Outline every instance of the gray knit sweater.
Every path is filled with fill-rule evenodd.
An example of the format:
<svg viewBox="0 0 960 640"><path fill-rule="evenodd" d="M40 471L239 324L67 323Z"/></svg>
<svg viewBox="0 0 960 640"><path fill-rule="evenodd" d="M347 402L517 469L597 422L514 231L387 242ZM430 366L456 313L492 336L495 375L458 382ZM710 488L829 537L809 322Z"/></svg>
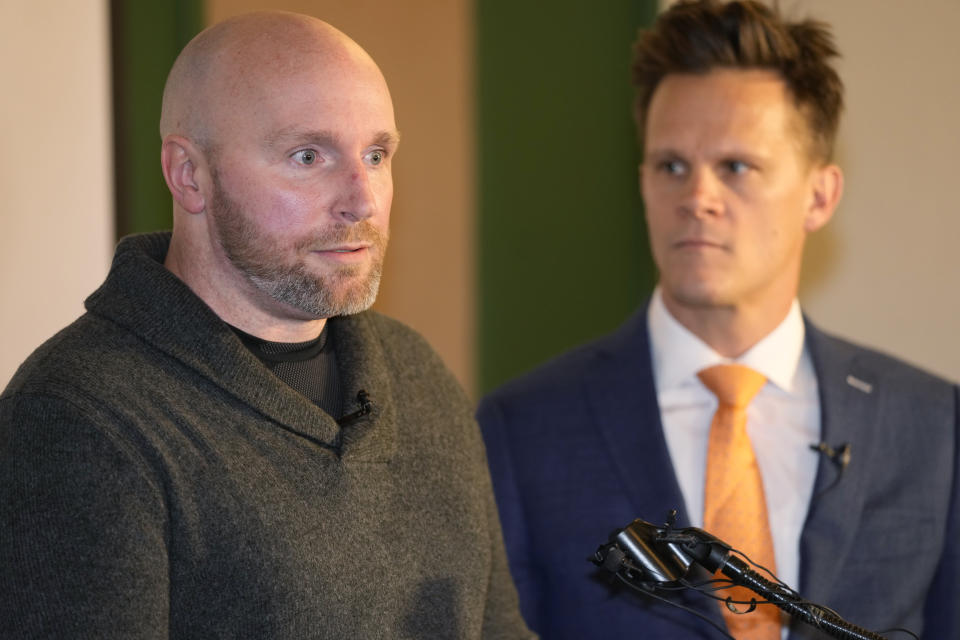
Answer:
<svg viewBox="0 0 960 640"><path fill-rule="evenodd" d="M527 638L506 563L481 440L467 398L425 342L405 326L372 312L330 320L348 408L361 388L371 394L373 412L341 430L333 419L273 376L201 300L162 266L170 235L150 234L121 241L107 280L86 302L87 313L37 350L22 366L0 398L0 638Z"/></svg>

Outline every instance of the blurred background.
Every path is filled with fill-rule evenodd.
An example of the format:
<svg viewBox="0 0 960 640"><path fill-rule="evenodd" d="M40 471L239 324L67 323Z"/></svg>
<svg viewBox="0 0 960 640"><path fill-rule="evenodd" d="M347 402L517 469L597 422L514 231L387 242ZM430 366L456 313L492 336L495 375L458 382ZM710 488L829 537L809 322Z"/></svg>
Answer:
<svg viewBox="0 0 960 640"><path fill-rule="evenodd" d="M178 50L205 25L239 13L266 8L303 12L325 19L350 35L378 61L391 87L403 143L396 161L392 240L377 308L424 333L473 397L571 346L612 330L640 305L655 281L639 197L629 75L632 41L660 8L655 0L556 0L550 3L498 0L181 0L160 3L129 0L0 0L0 336L0 388L35 347L82 312L83 299L103 281L118 236L170 227L171 204L159 168L158 118L163 80ZM960 205L955 194L960 144L960 41L952 32L960 17L957 0L838 2L827 0L781 0L780 7L791 18L817 17L831 23L844 56L839 68L848 88L837 159L846 172L846 195L832 223L809 240L800 300L811 319L837 334L878 347L952 379L960 379L960 298L955 289L960 271Z"/></svg>

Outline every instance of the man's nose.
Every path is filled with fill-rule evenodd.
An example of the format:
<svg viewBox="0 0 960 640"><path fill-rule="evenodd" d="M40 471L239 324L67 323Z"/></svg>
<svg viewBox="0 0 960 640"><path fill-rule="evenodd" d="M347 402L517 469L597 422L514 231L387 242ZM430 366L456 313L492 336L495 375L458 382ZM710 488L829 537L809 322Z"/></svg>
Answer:
<svg viewBox="0 0 960 640"><path fill-rule="evenodd" d="M706 167L694 167L686 182L683 196L681 202L681 210L688 215L696 217L713 216L719 215L723 209L723 201L722 196L723 184L715 172Z"/></svg>
<svg viewBox="0 0 960 640"><path fill-rule="evenodd" d="M340 197L336 203L335 214L346 222L353 223L369 218L376 213L378 204L377 195L373 187L368 167L360 160L345 167L340 178Z"/></svg>

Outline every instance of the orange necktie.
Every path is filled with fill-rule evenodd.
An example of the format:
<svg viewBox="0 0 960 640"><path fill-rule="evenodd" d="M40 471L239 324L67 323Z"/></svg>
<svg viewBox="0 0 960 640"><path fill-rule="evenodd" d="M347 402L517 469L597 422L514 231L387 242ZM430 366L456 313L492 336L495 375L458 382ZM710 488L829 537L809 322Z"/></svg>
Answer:
<svg viewBox="0 0 960 640"><path fill-rule="evenodd" d="M775 559L761 475L746 429L747 407L766 382L765 376L745 366L733 364L712 366L699 372L697 377L718 397L718 407L712 421L709 437L704 498L704 529L748 556L753 562L776 572ZM721 604L723 616L732 635L739 640L780 640L780 617L775 605L759 605L752 613L738 614L730 611L725 604ZM717 592L718 597L730 596L733 600L744 601L760 597L742 586ZM741 611L747 610L749 605L734 605Z"/></svg>

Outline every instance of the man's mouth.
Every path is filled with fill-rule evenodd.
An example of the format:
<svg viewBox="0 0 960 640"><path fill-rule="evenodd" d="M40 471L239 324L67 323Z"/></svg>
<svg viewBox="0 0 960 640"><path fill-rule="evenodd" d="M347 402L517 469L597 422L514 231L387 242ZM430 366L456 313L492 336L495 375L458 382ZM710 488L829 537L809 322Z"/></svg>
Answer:
<svg viewBox="0 0 960 640"><path fill-rule="evenodd" d="M354 253L369 248L369 245L362 244L360 245L351 245L317 249L318 252L337 253Z"/></svg>
<svg viewBox="0 0 960 640"><path fill-rule="evenodd" d="M692 249L701 248L705 248L726 249L726 245L723 243L701 238L688 238L679 240L674 243L674 248L683 249L688 248Z"/></svg>

